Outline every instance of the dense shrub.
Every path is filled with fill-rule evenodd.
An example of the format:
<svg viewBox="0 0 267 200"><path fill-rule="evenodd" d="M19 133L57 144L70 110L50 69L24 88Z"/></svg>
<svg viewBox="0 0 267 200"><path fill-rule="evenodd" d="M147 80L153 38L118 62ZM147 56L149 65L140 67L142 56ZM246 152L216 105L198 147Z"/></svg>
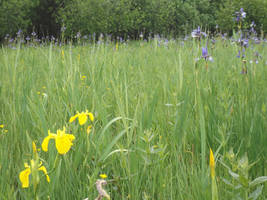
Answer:
<svg viewBox="0 0 267 200"><path fill-rule="evenodd" d="M19 29L23 31L27 31L27 28L31 26L31 20L29 16L31 15L30 10L31 12L31 8L35 6L35 5L34 1L28 0L0 0L0 41L4 38L6 34L10 34L11 36L18 32Z"/></svg>

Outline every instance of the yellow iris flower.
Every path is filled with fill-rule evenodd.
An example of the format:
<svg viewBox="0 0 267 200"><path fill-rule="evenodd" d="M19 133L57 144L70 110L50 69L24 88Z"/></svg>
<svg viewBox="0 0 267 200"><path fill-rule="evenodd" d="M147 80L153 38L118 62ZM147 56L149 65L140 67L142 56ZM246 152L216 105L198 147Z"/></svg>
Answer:
<svg viewBox="0 0 267 200"><path fill-rule="evenodd" d="M48 136L44 139L42 143L42 147L43 151L47 152L48 150L48 144L50 139L55 139L55 142L56 148L59 154L66 154L70 149L73 144L72 142L75 138L75 136L71 134L66 134L65 132L65 128L64 126L63 130L57 130L57 134L51 133L49 129L48 132Z"/></svg>
<svg viewBox="0 0 267 200"><path fill-rule="evenodd" d="M78 118L79 124L82 125L83 125L87 122L88 118L89 116L89 118L92 122L94 121L94 117L92 113L90 111L89 113L87 109L86 112L80 112L82 113L77 112L77 114L71 117L69 121L71 123L77 118Z"/></svg>
<svg viewBox="0 0 267 200"><path fill-rule="evenodd" d="M215 162L213 153L211 147L210 150L210 161L209 165L210 167L212 180L213 179L215 178Z"/></svg>
<svg viewBox="0 0 267 200"><path fill-rule="evenodd" d="M31 166L28 165L28 163L24 163L24 165L26 169L20 172L19 177L20 180L22 184L22 188L28 188L29 186L29 176L32 172L33 171L37 169L38 171L42 171L45 174L47 182L50 182L50 177L48 176L46 168L43 165L42 167L42 162L37 166L36 167L36 162L33 160L31 160Z"/></svg>

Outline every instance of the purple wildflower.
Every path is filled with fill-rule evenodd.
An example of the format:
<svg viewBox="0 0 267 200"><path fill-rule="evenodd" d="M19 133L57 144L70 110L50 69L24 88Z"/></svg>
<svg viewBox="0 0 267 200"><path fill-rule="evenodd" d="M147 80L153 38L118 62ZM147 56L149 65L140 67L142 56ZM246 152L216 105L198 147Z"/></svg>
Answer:
<svg viewBox="0 0 267 200"><path fill-rule="evenodd" d="M242 33L241 36L237 41L241 46L247 48L249 45L249 40L245 38L242 38Z"/></svg>
<svg viewBox="0 0 267 200"><path fill-rule="evenodd" d="M208 35L206 33L201 31L200 27L198 25L198 28L193 30L191 34L192 37L195 38L201 38L201 36L207 37L206 36Z"/></svg>
<svg viewBox="0 0 267 200"><path fill-rule="evenodd" d="M246 11L245 13L242 7L240 10L241 11L235 12L236 16L236 19L235 19L237 22L242 21L245 17L246 19Z"/></svg>
<svg viewBox="0 0 267 200"><path fill-rule="evenodd" d="M17 34L17 37L20 37L22 33L22 30L20 28L16 34Z"/></svg>
<svg viewBox="0 0 267 200"><path fill-rule="evenodd" d="M202 57L206 59L209 55L208 56L208 52L207 47L203 48L205 47L202 47Z"/></svg>
<svg viewBox="0 0 267 200"><path fill-rule="evenodd" d="M242 7L240 10L241 17L244 18L246 17L246 11L245 13Z"/></svg>
<svg viewBox="0 0 267 200"><path fill-rule="evenodd" d="M210 60L208 61L213 61L213 59L208 53L207 47L202 47L202 58L204 58L206 62L207 61Z"/></svg>
<svg viewBox="0 0 267 200"><path fill-rule="evenodd" d="M246 49L249 45L249 40L248 39L244 39L242 44Z"/></svg>

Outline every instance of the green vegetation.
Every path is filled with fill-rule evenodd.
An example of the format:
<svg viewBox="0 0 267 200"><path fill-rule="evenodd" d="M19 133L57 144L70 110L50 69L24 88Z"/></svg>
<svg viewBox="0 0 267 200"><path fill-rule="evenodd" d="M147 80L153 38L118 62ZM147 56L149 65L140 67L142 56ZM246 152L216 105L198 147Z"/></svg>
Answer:
<svg viewBox="0 0 267 200"><path fill-rule="evenodd" d="M254 20L257 32L263 31L266 35L267 29L267 1L265 0L199 0L99 0L4 0L0 0L0 40L4 40L3 39L7 33L13 38L19 29L23 31L25 37L35 31L40 38L47 35L56 37L60 37L61 33L61 27L66 27L65 36L69 38L74 36L79 32L83 35L96 34L97 38L100 33L107 34L111 34L113 38L122 37L138 38L141 32L147 37L150 34L158 34L175 37L188 34L194 28L200 26L207 30L214 32L217 24L220 30L231 34L232 30L236 28L234 21L234 15L242 6L247 14L246 27Z"/></svg>
<svg viewBox="0 0 267 200"><path fill-rule="evenodd" d="M107 176L106 190L112 199L200 199L235 199L237 195L244 199L267 199L266 179L267 131L266 109L267 103L267 75L266 58L258 56L258 65L255 61L255 51L264 56L267 50L266 45L262 44L246 49L246 58L247 74L241 74L242 62L236 57L239 47L229 41L218 38L215 45L208 42L208 51L214 61L205 61L201 56L201 48L206 42L200 44L194 40L187 41L171 40L167 44L157 39L148 42L112 43L112 42L74 46L70 44L61 47L51 44L43 47L29 46L18 46L14 49L3 47L0 52L0 188L0 199L71 199L95 199L98 195L95 185L98 178ZM66 133L74 134L75 138L69 151L63 155L58 154L54 139L50 141L47 152L32 149L32 141L40 148L43 141L48 135L48 130L54 133L66 126ZM22 188L18 173L25 169L24 162L30 164L31 159L42 163L51 179L48 184L45 173L33 167L31 171L29 188ZM75 113L87 110L93 113L95 119L81 126L76 118L71 124L69 120ZM209 168L209 148L213 149L215 161L211 161L212 177ZM91 123L92 127L88 135L87 128Z"/></svg>

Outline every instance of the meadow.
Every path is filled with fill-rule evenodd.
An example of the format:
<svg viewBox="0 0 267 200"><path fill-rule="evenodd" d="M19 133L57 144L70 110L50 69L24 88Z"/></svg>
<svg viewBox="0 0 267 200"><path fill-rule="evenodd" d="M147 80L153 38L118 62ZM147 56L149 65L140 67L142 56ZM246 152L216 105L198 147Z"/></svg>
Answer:
<svg viewBox="0 0 267 200"><path fill-rule="evenodd" d="M4 46L0 50L0 199L96 199L99 194L96 185L97 180L106 180L105 190L109 194L104 199L162 200L167 199L177 200L238 199L258 199L263 200L267 198L267 144L267 74L266 41L255 44L253 40L249 41L249 47L245 49L245 57L238 56L239 44L223 37L218 37L213 41L207 39L200 41L192 39L184 40L168 40L157 38L148 40L121 42L103 41L99 43L88 43L56 45L52 42L45 45L15 45L11 48ZM19 176L26 173L26 182L22 183ZM50 141L46 150L44 140L49 136ZM208 52L203 55L203 48L207 45ZM213 151L215 166L212 161L211 150Z"/></svg>

